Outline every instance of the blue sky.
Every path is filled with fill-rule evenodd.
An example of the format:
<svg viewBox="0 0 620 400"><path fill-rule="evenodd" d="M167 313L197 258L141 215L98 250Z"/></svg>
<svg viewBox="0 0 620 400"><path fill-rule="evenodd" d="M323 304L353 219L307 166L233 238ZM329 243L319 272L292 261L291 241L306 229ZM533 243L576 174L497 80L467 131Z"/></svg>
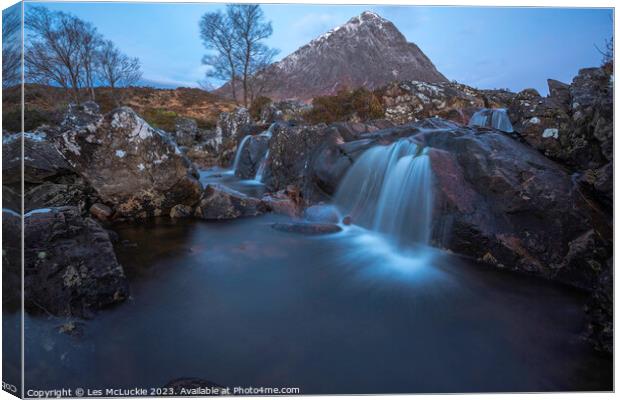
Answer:
<svg viewBox="0 0 620 400"><path fill-rule="evenodd" d="M543 94L547 94L546 79L551 77L569 83L580 68L599 65L601 57L594 45L602 47L613 31L612 9L459 7L345 6L265 4L263 8L267 18L273 22L274 33L266 43L281 50L279 58L286 56L310 40L365 10L371 10L392 21L408 40L417 44L447 78L480 88L507 88L517 91L530 87L536 88ZM67 3L45 2L48 8L68 12L93 23L105 37L112 40L126 53L141 58L146 83L162 87L195 86L204 76L205 67L201 65L201 58L205 52L199 36L198 21L203 13L222 8L222 4L92 3Z"/></svg>

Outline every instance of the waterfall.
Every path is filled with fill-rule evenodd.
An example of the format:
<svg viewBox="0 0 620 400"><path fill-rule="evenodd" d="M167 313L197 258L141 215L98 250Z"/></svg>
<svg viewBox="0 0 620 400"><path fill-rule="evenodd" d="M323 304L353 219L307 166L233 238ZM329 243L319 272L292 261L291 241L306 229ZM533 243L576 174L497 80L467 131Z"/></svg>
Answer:
<svg viewBox="0 0 620 400"><path fill-rule="evenodd" d="M514 131L510 120L507 113L506 109L492 109L484 108L474 113L469 122L469 126L490 127L504 132L511 133Z"/></svg>
<svg viewBox="0 0 620 400"><path fill-rule="evenodd" d="M269 150L268 148L266 152L263 156L260 163L255 176L254 180L258 182L262 182L263 177L266 167L269 155Z"/></svg>
<svg viewBox="0 0 620 400"><path fill-rule="evenodd" d="M246 143L251 137L251 135L246 135L239 144L237 149L232 167L232 169L233 175L237 169L241 156L243 150Z"/></svg>
<svg viewBox="0 0 620 400"><path fill-rule="evenodd" d="M425 150L407 139L402 139L388 146L377 146L366 150L351 167L343 179L335 197L335 202L344 215L351 216L353 223L385 234L396 240L399 244L412 243L428 244L430 239L433 202L431 181L432 177L429 158Z"/></svg>

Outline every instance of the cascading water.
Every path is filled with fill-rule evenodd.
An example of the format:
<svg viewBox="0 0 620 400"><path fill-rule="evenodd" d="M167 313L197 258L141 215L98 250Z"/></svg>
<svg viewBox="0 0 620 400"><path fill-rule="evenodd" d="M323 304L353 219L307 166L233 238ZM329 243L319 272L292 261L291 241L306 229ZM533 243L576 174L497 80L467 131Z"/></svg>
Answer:
<svg viewBox="0 0 620 400"><path fill-rule="evenodd" d="M260 163L255 176L254 180L261 183L265 172L269 155L269 150L268 148L266 152L263 156Z"/></svg>
<svg viewBox="0 0 620 400"><path fill-rule="evenodd" d="M386 234L401 244L411 243L428 244L431 230L433 198L432 193L432 176L429 158L424 149L407 139L402 139L388 146L377 146L368 150L354 163L345 176L335 196L336 204L344 215L350 215L354 224Z"/></svg>
<svg viewBox="0 0 620 400"><path fill-rule="evenodd" d="M506 109L492 109L484 108L474 113L469 122L469 126L490 127L504 132L511 133L514 131L510 120L507 113Z"/></svg>
<svg viewBox="0 0 620 400"><path fill-rule="evenodd" d="M232 171L233 175L236 172L241 156L243 150L246 143L251 137L251 135L246 135L239 144L237 149L232 167Z"/></svg>

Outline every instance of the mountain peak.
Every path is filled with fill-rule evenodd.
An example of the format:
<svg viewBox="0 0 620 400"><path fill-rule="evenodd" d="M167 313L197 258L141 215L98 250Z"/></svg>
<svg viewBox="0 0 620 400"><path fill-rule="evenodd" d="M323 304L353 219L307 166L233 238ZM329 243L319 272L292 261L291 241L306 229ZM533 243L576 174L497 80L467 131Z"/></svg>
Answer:
<svg viewBox="0 0 620 400"><path fill-rule="evenodd" d="M371 11L364 11L359 15L319 36L278 62L273 64L262 73L269 89L263 94L275 100L292 99L307 101L317 96L330 95L343 88L355 88L363 86L371 90L385 85L396 80L417 80L431 83L448 82L416 44L407 42L407 40L392 22Z"/></svg>

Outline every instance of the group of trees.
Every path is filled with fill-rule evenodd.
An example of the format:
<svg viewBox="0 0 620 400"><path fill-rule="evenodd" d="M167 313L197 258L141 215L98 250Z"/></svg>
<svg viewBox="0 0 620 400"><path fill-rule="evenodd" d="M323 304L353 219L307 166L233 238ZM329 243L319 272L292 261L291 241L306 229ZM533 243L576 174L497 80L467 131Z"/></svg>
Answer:
<svg viewBox="0 0 620 400"><path fill-rule="evenodd" d="M118 102L115 87L134 85L142 76L139 59L130 57L124 54L110 41L103 38L93 25L70 14L50 10L44 7L29 7L24 20L27 37L24 57L26 81L63 87L70 95L74 102L79 103L81 91L86 89L89 100L95 100L94 86L108 86L112 88L114 98Z"/></svg>
<svg viewBox="0 0 620 400"><path fill-rule="evenodd" d="M21 80L21 44L22 40L21 35L21 16L20 7L22 6L17 5L3 10L2 37L2 68L3 76L2 83L3 87L9 87L18 84Z"/></svg>
<svg viewBox="0 0 620 400"><path fill-rule="evenodd" d="M246 107L266 89L266 81L261 73L272 61L279 51L265 45L263 41L271 35L273 30L270 22L266 22L262 10L259 5L247 4L227 5L225 12L219 11L204 14L200 21L200 32L205 47L212 52L203 57L203 63L210 68L207 73L207 77L227 82L235 102L239 102L238 90L240 87L242 104Z"/></svg>

